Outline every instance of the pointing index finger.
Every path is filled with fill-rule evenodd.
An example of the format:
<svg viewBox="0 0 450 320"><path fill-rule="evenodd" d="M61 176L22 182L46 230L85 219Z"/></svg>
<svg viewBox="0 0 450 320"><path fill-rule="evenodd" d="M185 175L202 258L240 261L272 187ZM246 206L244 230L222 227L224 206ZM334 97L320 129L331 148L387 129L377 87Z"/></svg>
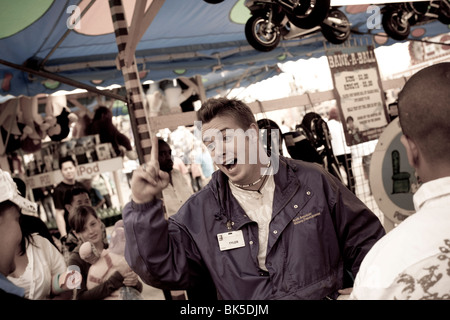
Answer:
<svg viewBox="0 0 450 320"><path fill-rule="evenodd" d="M158 146L158 139L156 135L154 135L156 134L152 135L152 145L150 159L153 161L158 162L158 157L159 153Z"/></svg>

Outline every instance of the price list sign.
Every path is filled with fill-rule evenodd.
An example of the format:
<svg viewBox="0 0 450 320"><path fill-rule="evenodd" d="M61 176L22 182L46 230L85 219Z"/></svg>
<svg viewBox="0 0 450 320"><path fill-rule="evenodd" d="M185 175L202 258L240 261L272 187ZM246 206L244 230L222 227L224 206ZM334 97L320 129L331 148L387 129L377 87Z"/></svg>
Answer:
<svg viewBox="0 0 450 320"><path fill-rule="evenodd" d="M346 142L349 146L376 139L379 137L388 123L388 115L386 107L385 99L373 46L365 46L363 47L352 47L327 50L327 57L333 80L341 121L343 125L346 137Z"/></svg>

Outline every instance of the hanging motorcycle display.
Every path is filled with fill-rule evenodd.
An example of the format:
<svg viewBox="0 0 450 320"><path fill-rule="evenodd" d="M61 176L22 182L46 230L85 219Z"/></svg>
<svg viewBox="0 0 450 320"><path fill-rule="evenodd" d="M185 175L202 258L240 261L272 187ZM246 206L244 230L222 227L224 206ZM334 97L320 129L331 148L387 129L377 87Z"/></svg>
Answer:
<svg viewBox="0 0 450 320"><path fill-rule="evenodd" d="M381 10L382 16L382 25L387 35L393 39L401 41L406 39L409 35L411 26L417 25L433 21L438 20L444 24L450 24L450 0L442 0L440 1L422 1L414 2L394 3L385 5Z"/></svg>
<svg viewBox="0 0 450 320"><path fill-rule="evenodd" d="M318 32L322 32L323 36L330 42L334 44L339 44L345 42L350 34L350 22L344 13L336 8L330 8L329 4L329 0L323 1L274 1L248 0L244 3L250 10L252 15L247 21L245 27L245 32L246 38L250 45L257 50L265 52L275 49L278 45L281 39L288 40L303 38ZM303 15L298 11L292 10L280 4L285 2L294 3L305 8L305 3L309 3L308 10L302 11Z"/></svg>
<svg viewBox="0 0 450 320"><path fill-rule="evenodd" d="M326 16L330 7L330 0L255 0L250 1L246 0L244 5L252 11L252 15L254 11L269 11L278 17L274 18L279 20L283 15L287 15L292 24L300 28L311 28L320 24ZM222 2L225 0L203 0L207 3L212 4L217 4Z"/></svg>

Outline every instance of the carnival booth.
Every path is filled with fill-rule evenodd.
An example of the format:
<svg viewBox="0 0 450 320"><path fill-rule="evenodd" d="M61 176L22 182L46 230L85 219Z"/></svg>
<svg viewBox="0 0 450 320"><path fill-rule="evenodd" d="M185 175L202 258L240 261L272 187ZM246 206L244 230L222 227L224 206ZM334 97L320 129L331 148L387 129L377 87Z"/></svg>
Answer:
<svg viewBox="0 0 450 320"><path fill-rule="evenodd" d="M109 188L109 193L114 192L115 198L114 204L98 210L98 214L109 224L110 217L120 215L120 209L124 204L121 179L121 173L124 168L124 154L118 154L111 142L102 142L99 134L88 135L81 133L78 125L85 116L89 119L87 113L73 112L73 105L68 102L65 95L50 96L43 96L30 98L22 96L10 99L0 105L1 114L5 117L2 126L1 148L7 163L2 163L2 167L8 168L14 177L23 180L26 186L26 193L30 199L40 204L40 215L50 228L56 227L52 211L51 196L52 188L58 184L62 179L59 163L60 158L70 156L77 165L77 181L108 178L105 182ZM39 108L45 112L40 113ZM84 111L89 111L85 106Z"/></svg>
<svg viewBox="0 0 450 320"><path fill-rule="evenodd" d="M11 18L0 21L0 95L8 97L0 104L0 166L24 176L29 190L51 186L61 180L57 160L60 155L71 154L77 162L79 176L85 178L112 171L117 186L120 178L119 174L130 160L136 165L150 160L151 136L163 129L174 130L180 126L192 126L196 118L195 111L198 102L215 95L227 96L230 89L251 84L280 73L279 63L301 59L317 58L326 55L333 79L334 89L323 92L310 91L276 100L248 102L254 113L259 115L282 109L303 107L313 109L315 105L328 101L336 101L342 118L350 119L344 123L348 145L356 147L370 141L376 141L389 123L384 96L387 90L403 86L407 77L381 80L374 55L375 47L397 43L393 21L381 18L386 13L396 13L400 8L408 14L416 12L415 21L402 36L419 44L410 50L422 60L434 53L421 40L446 45L448 26L444 24L446 17L439 14L432 20L420 21L425 16L413 6L397 7L362 5L339 5L345 29L345 42L339 45L331 44L322 32L310 32L304 37L285 38L267 51L255 50L247 29L264 25L265 20L254 18L257 13L246 6L247 1L219 1L215 4L197 0L175 1L154 0L150 1L100 1L78 0L41 2L31 0L4 3L2 8ZM76 99L50 95L60 90L70 90L80 88L99 97L106 97L114 103L119 102L125 105L130 126L126 134L132 140L137 160L119 155L115 147L103 141L100 134L71 136L70 126L79 128L81 115L72 110L87 106ZM126 198L117 187L118 202L122 206ZM407 181L399 170L396 187ZM107 86L119 84L120 89L104 90ZM279 26L286 37L289 30L284 26ZM95 110L87 108L85 115ZM126 169L128 177L132 169Z"/></svg>

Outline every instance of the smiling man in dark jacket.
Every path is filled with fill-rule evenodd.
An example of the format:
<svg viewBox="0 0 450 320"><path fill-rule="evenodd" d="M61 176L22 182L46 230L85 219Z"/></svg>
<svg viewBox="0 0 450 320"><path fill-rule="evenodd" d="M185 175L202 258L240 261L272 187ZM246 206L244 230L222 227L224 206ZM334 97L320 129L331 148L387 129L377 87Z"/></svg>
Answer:
<svg viewBox="0 0 450 320"><path fill-rule="evenodd" d="M127 239L126 258L133 270L148 284L164 289L185 289L213 282L220 299L311 299L336 298L339 290L347 286L346 275L356 276L361 262L368 251L385 233L377 217L352 193L319 165L285 158L274 153L269 157L263 151L256 122L250 108L239 100L220 98L207 100L197 114L202 124L202 138L218 167L209 184L190 198L175 215L165 220L161 201L155 197L168 183L168 175L159 169L157 143L154 139L151 161L136 170L131 181L132 201L125 206L123 214Z"/></svg>

